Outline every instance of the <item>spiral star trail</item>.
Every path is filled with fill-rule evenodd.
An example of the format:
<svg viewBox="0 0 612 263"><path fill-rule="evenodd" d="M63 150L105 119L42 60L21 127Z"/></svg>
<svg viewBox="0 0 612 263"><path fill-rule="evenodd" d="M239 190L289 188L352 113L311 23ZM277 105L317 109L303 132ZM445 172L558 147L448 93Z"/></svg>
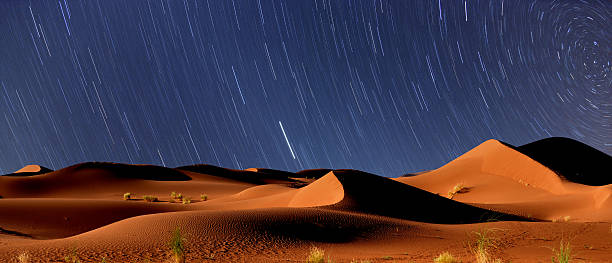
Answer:
<svg viewBox="0 0 612 263"><path fill-rule="evenodd" d="M244 0L171 1L167 0L109 1L60 0L56 1L1 1L0 7L0 171L6 174L32 162L55 169L83 161L107 161L177 166L202 162L232 168L265 167L292 171L310 168L353 168L388 176L436 168L491 137L517 145L552 136L572 137L607 153L612 153L612 4L608 1L403 1L371 0L325 1Z"/></svg>

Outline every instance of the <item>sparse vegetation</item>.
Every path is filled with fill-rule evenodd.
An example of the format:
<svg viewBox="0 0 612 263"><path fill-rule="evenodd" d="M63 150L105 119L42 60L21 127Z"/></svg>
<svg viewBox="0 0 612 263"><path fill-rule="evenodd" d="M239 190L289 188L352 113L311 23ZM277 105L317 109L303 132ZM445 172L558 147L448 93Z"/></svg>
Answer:
<svg viewBox="0 0 612 263"><path fill-rule="evenodd" d="M390 256L383 256L382 259L385 260L391 260L394 258Z"/></svg>
<svg viewBox="0 0 612 263"><path fill-rule="evenodd" d="M28 252L25 251L21 253L16 258L18 263L29 263L30 261L30 256Z"/></svg>
<svg viewBox="0 0 612 263"><path fill-rule="evenodd" d="M371 261L367 260L362 260L358 261L356 260L352 260L351 263L371 263Z"/></svg>
<svg viewBox="0 0 612 263"><path fill-rule="evenodd" d="M560 222L569 222L571 218L570 216L562 216L564 217L555 218L551 221L555 223Z"/></svg>
<svg viewBox="0 0 612 263"><path fill-rule="evenodd" d="M182 203L185 204L191 204L191 197L185 197L182 199Z"/></svg>
<svg viewBox="0 0 612 263"><path fill-rule="evenodd" d="M473 233L476 237L475 246L470 248L474 254L476 258L476 262L481 263L487 263L496 262L499 260L492 260L490 253L490 249L496 247L495 243L495 239L491 237L491 232L494 230L488 229L481 229L483 230Z"/></svg>
<svg viewBox="0 0 612 263"><path fill-rule="evenodd" d="M461 262L450 253L449 252L445 252L441 254L433 260L436 263L458 263Z"/></svg>
<svg viewBox="0 0 612 263"><path fill-rule="evenodd" d="M569 242L560 241L560 245L559 250L557 250L553 249L554 255L552 258L552 262L555 263L567 263L571 262L572 258L571 253L571 247Z"/></svg>
<svg viewBox="0 0 612 263"><path fill-rule="evenodd" d="M455 185L448 193L448 195L447 195L449 199L453 199L454 196L459 193L465 193L469 192L469 188L467 187L462 183Z"/></svg>
<svg viewBox="0 0 612 263"><path fill-rule="evenodd" d="M172 258L172 262L175 263L184 263L185 261L185 240L181 233L180 228L176 228L172 234L169 244L171 250Z"/></svg>
<svg viewBox="0 0 612 263"><path fill-rule="evenodd" d="M178 200L182 201L183 197L184 196L180 193L175 192L171 192L170 197L171 195L171 202L175 201L173 200Z"/></svg>
<svg viewBox="0 0 612 263"><path fill-rule="evenodd" d="M131 198L134 194L129 192L128 192L124 194L123 197L124 200L130 200Z"/></svg>
<svg viewBox="0 0 612 263"><path fill-rule="evenodd" d="M310 250L307 260L308 263L325 263L325 259L324 257L325 255L324 250L321 249L317 247L313 246Z"/></svg>
<svg viewBox="0 0 612 263"><path fill-rule="evenodd" d="M67 263L81 263L81 261L77 254L76 249L75 247L72 251L72 253L64 257L64 261Z"/></svg>
<svg viewBox="0 0 612 263"><path fill-rule="evenodd" d="M205 194L201 194L200 197L202 201L207 201L208 200L208 196Z"/></svg>
<svg viewBox="0 0 612 263"><path fill-rule="evenodd" d="M148 202L157 202L158 200L158 198L154 196L150 195L145 195L141 198L144 200Z"/></svg>

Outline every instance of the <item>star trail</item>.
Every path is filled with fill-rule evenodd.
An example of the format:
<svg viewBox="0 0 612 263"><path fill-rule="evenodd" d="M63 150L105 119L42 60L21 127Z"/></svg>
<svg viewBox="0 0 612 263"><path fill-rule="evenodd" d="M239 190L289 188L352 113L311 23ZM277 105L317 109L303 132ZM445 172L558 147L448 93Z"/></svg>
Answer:
<svg viewBox="0 0 612 263"><path fill-rule="evenodd" d="M171 167L201 162L231 168L265 167L292 171L311 168L353 168L388 176L436 168L491 137L517 145L552 136L572 137L607 153L612 153L612 5L609 1L550 1L349 0L345 1L305 0L149 0L124 1L92 0L24 1L0 1L0 172L7 173L33 163L56 169L83 161L105 161L158 164Z"/></svg>

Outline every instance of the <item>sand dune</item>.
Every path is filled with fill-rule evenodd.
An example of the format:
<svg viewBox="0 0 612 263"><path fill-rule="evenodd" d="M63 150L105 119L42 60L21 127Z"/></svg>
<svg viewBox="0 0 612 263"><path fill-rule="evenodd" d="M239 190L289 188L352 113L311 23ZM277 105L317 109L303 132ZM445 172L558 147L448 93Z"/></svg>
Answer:
<svg viewBox="0 0 612 263"><path fill-rule="evenodd" d="M602 204L609 204L611 185L594 187L569 181L552 170L518 151L510 145L494 140L489 140L438 169L414 176L396 178L395 180L435 193L445 196L457 185L463 185L467 192L456 194L453 199L485 208L542 220L568 220L585 222L592 221L612 221L610 210L612 207L606 207Z"/></svg>
<svg viewBox="0 0 612 263"><path fill-rule="evenodd" d="M303 261L312 245L323 248L335 262L349 262L354 259L386 262L390 258L396 262L429 262L442 251L450 251L466 263L474 259L469 247L477 232L489 229L497 245L490 252L490 257L519 262L549 261L552 250L561 239L571 240L575 253L588 262L604 262L609 259L612 215L612 184L600 185L605 178L592 169L576 167L567 164L570 154L559 149L578 149L564 140L554 140L517 147L494 140L489 140L438 169L392 179L354 170L319 169L291 172L261 168L236 170L207 165L198 165L169 168L150 165L131 165L111 163L83 163L55 171L45 171L43 167L29 166L9 176L0 177L0 262L10 262L22 251L28 251L35 262L61 262L62 258L75 250L83 262L99 262L103 256L114 262L167 262L169 234L178 227L187 239L187 262L272 262ZM191 205L169 197L172 191L191 198ZM142 195L158 196L158 202L144 202ZM607 167L606 158L596 157L598 167ZM125 192L135 193L130 200L122 200ZM585 156L600 154L583 148ZM547 148L558 152L549 156L544 154ZM566 174L576 171L580 175L575 178ZM462 184L451 197L448 192ZM199 200L204 193L207 200Z"/></svg>

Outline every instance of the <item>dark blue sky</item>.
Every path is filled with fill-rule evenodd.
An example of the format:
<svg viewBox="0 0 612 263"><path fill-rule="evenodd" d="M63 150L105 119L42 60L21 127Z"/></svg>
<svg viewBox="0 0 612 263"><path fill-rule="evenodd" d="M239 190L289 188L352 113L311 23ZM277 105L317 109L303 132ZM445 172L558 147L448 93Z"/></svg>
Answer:
<svg viewBox="0 0 612 263"><path fill-rule="evenodd" d="M207 163L231 168L266 167L293 171L309 168L352 168L394 177L407 172L436 168L487 139L495 138L517 145L552 136L572 137L610 154L612 150L612 26L612 4L606 1L414 1L198 0L145 0L123 1L97 0L63 0L55 1L0 1L0 172L7 173L32 162L56 169L79 162L100 161L161 164L169 167L197 163Z"/></svg>

